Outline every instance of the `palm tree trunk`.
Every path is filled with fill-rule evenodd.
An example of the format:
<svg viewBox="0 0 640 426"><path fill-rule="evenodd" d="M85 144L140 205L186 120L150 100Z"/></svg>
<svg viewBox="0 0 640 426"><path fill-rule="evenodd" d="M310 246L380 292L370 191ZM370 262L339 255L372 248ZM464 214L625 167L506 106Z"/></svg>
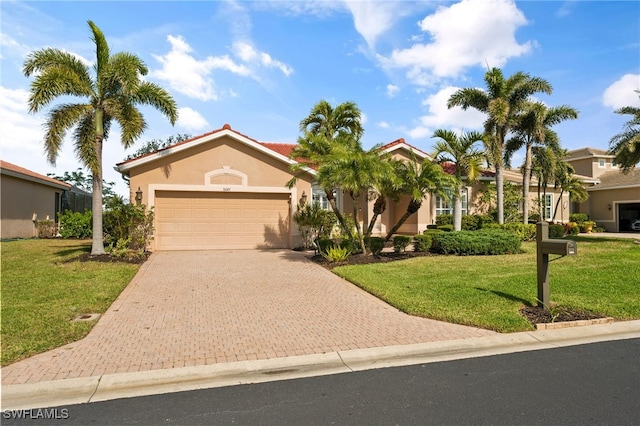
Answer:
<svg viewBox="0 0 640 426"><path fill-rule="evenodd" d="M373 207L373 215L371 219L366 232L365 237L366 238L370 237L374 226L377 219L386 209L386 197L380 195L376 200Z"/></svg>
<svg viewBox="0 0 640 426"><path fill-rule="evenodd" d="M352 232L348 227L346 223L342 214L338 208L332 191L325 191L328 201L333 211L336 216L341 227L347 236L348 235L350 239Z"/></svg>
<svg viewBox="0 0 640 426"><path fill-rule="evenodd" d="M358 242L362 251L363 255L366 255L367 253L366 247L358 218L359 196L354 196L352 193L352 198L353 204L352 213L355 226L358 238Z"/></svg>
<svg viewBox="0 0 640 426"><path fill-rule="evenodd" d="M419 210L422 204L422 200L417 201L412 199L409 204L405 213L404 214L388 233L385 238L385 242L388 242L397 231L404 223L410 216Z"/></svg>
<svg viewBox="0 0 640 426"><path fill-rule="evenodd" d="M528 224L530 203L529 198L529 191L531 176L532 154L532 144L527 142L526 148L525 161L523 179L523 223Z"/></svg>
<svg viewBox="0 0 640 426"><path fill-rule="evenodd" d="M453 199L453 219L454 231L461 231L462 208L462 193L461 195L462 187Z"/></svg>
<svg viewBox="0 0 640 426"><path fill-rule="evenodd" d="M558 199L555 206L553 215L552 220L553 221L555 222L555 218L557 213L558 208L562 200L562 198L564 190L562 188Z"/></svg>
<svg viewBox="0 0 640 426"><path fill-rule="evenodd" d="M503 167L500 163L495 165L496 173L496 183L497 205L497 215L499 225L504 223L504 184Z"/></svg>
<svg viewBox="0 0 640 426"><path fill-rule="evenodd" d="M102 168L102 152L103 138L101 134L96 134L95 146L96 162L97 160L96 169L92 171L93 180L92 187L93 191L92 198L92 213L93 217L92 232L92 246L90 255L95 256L105 254L103 238L103 225L102 194L103 189Z"/></svg>

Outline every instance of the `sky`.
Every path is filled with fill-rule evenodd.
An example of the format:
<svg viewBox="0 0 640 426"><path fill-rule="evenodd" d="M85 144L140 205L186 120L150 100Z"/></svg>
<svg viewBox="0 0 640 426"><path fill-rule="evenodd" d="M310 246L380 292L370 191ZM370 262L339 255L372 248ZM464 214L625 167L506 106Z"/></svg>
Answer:
<svg viewBox="0 0 640 426"><path fill-rule="evenodd" d="M92 66L96 54L87 21L92 20L103 31L113 53L125 51L138 55L150 70L145 78L166 88L177 102L180 117L174 127L155 108L141 108L149 127L136 144L127 150L121 146L119 128L114 124L103 154L105 180L116 182L116 192L128 196L129 188L113 167L147 141L185 133L195 136L229 125L235 130L262 142L294 143L301 134L298 125L316 103L323 99L334 105L353 100L363 112L363 147L368 148L402 138L423 151L433 152L433 131L440 128L458 131L481 130L485 116L474 110L446 109L447 100L456 89L467 87L485 88L483 77L488 68L500 67L506 77L520 71L548 80L554 93L535 97L549 106L567 105L579 110L579 119L555 125L563 147L570 150L585 147L606 149L612 136L620 132L628 118L613 112L626 105L640 106L640 59L640 1L523 1L501 0L424 1L78 1L0 1L0 158L42 174L61 174L81 167L68 136L54 167L46 161L43 148L43 127L48 109L33 115L27 109L31 80L22 73L23 62L30 52L47 47L68 51ZM522 151L512 159L516 167L522 162Z"/></svg>

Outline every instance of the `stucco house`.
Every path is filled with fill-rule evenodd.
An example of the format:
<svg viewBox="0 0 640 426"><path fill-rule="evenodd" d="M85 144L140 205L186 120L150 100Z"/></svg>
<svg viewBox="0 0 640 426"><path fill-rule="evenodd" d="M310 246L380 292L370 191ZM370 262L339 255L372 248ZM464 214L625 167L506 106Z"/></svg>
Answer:
<svg viewBox="0 0 640 426"><path fill-rule="evenodd" d="M61 212L64 192L71 189L71 185L5 161L0 160L0 186L1 190L0 213L1 222L0 226L2 238L31 238L37 236L36 221L51 220L56 221L56 213Z"/></svg>
<svg viewBox="0 0 640 426"><path fill-rule="evenodd" d="M231 249L266 248L292 248L301 244L301 238L292 216L302 199L319 203L325 208L329 208L324 192L314 185L316 170L306 169L293 188L289 189L285 185L291 178L290 165L296 163L290 156L295 144L268 143L261 142L237 131L225 124L222 128L181 142L158 151L116 164L116 169L130 179L130 199L135 201L137 193L142 203L155 209L155 232L152 250L176 250L224 248ZM421 209L406 221L398 233L413 235L424 231L428 225L434 223L437 215L452 212L451 204L439 197L427 197ZM384 235L406 211L409 198L403 197L397 203L389 202L386 211L378 218L373 231L374 235ZM420 160L430 159L428 154L399 139L379 148L395 158L408 159L413 156ZM482 213L477 203L482 183L466 188L462 213ZM373 202L363 197L359 221L367 225L373 214ZM346 213L352 211L349 198L338 193L336 198L339 208ZM568 194L564 194L565 200L555 219L568 221ZM553 188L548 188L548 207L545 211L550 215L557 196ZM517 184L522 181L518 171L507 171L505 177ZM488 171L483 177L484 181L493 182L493 175ZM531 190L533 198L537 197L535 178Z"/></svg>
<svg viewBox="0 0 640 426"><path fill-rule="evenodd" d="M613 157L604 150L592 148L583 148L571 151L565 160L573 166L577 173L588 176L590 180L586 181L589 198L586 202L574 206L574 211L589 214L590 219L610 232L631 232L631 222L640 218L640 170L636 168L626 174L622 173L613 163Z"/></svg>

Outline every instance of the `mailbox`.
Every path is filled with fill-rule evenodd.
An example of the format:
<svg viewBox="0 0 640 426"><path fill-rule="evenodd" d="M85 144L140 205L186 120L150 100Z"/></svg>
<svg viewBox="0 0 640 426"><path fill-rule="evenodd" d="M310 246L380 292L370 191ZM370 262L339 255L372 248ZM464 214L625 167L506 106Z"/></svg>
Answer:
<svg viewBox="0 0 640 426"><path fill-rule="evenodd" d="M569 240L552 239L549 239L541 241L542 254L553 254L565 256L570 255L576 255L577 251L577 245L575 241Z"/></svg>

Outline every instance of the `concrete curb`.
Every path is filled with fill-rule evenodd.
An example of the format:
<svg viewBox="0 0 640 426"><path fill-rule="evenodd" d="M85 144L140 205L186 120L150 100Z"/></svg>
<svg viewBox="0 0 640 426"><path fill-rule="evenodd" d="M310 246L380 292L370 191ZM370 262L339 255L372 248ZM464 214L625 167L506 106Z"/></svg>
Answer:
<svg viewBox="0 0 640 426"><path fill-rule="evenodd" d="M2 410L14 410L40 408L199 389L344 373L379 368L428 363L553 348L613 340L640 338L640 320L577 327L497 335L467 339L365 349L359 349L319 354L229 363L130 373L122 373L28 384L2 386Z"/></svg>

